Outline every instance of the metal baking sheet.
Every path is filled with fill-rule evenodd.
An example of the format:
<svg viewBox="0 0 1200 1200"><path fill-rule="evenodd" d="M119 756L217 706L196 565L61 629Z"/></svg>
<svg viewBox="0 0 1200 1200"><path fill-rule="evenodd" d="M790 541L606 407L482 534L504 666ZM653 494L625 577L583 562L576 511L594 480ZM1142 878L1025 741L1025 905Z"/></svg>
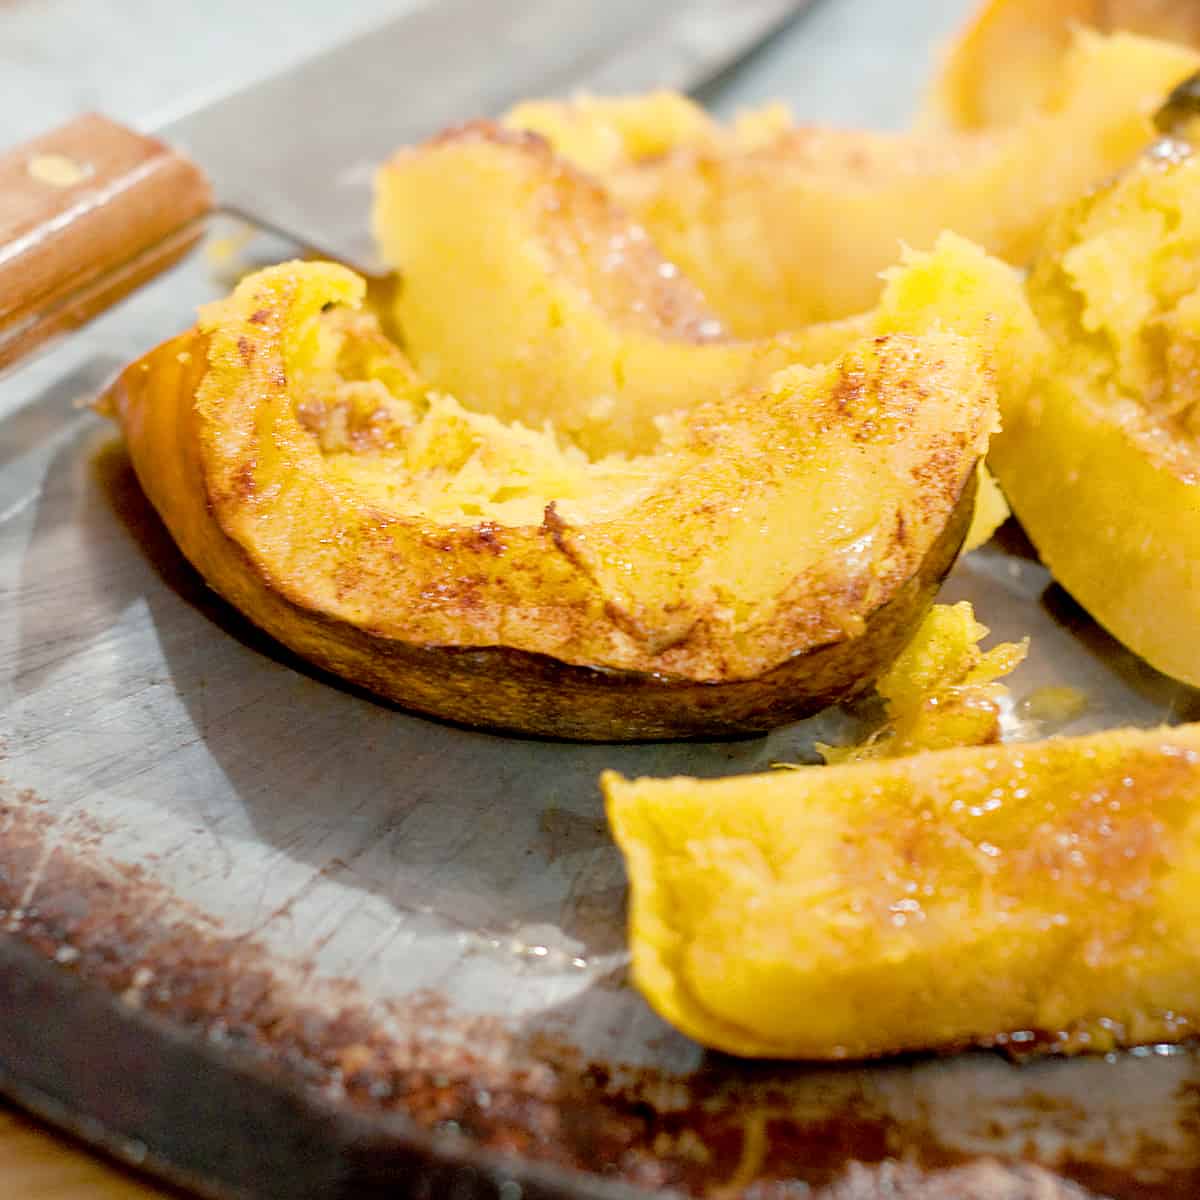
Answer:
<svg viewBox="0 0 1200 1200"><path fill-rule="evenodd" d="M195 306L223 289L199 255L51 353L0 379L0 997L0 1088L107 1149L216 1197L625 1196L668 1188L696 1195L772 1197L1159 1197L1200 1195L1200 1063L1194 1050L1153 1047L1107 1058L1017 1064L988 1053L831 1068L742 1063L705 1052L658 1021L626 983L622 863L605 830L596 777L604 766L642 774L730 774L809 757L813 739L834 740L853 726L854 714L835 713L752 740L631 747L582 746L493 736L410 716L312 671L241 620L187 567L143 497L111 428L83 407L123 362L186 325ZM1100 632L1042 570L1013 529L957 566L944 597L971 599L997 638L1033 637L1030 659L1013 678L1016 705L1047 683L1074 685L1089 707L1064 732L1198 717L1200 696L1153 673ZM725 98L750 99L807 52L775 47ZM854 35L827 1L815 10L833 52L855 63ZM836 115L870 117L886 72L876 82Z"/></svg>

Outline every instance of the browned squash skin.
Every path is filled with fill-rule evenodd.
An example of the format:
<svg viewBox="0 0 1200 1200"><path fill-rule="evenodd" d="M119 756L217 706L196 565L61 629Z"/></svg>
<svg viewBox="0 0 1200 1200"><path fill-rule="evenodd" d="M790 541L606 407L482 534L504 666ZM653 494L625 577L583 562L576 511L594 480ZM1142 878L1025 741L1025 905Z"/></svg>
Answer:
<svg viewBox="0 0 1200 1200"><path fill-rule="evenodd" d="M712 683L648 672L589 668L514 648L415 644L374 633L284 596L221 525L200 452L195 397L208 369L208 339L194 329L162 345L124 371L103 401L120 423L138 480L185 556L216 591L273 637L313 664L405 707L465 724L575 740L641 740L762 731L807 715L863 689L892 661L928 608L965 537L974 507L975 473L968 469L950 518L912 576L870 615L858 636L807 649L756 678Z"/></svg>

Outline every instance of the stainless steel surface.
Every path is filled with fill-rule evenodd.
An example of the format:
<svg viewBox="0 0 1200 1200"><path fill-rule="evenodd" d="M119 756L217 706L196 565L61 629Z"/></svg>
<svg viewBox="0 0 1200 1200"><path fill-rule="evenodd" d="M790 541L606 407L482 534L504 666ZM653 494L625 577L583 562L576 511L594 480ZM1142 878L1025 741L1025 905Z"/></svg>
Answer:
<svg viewBox="0 0 1200 1200"><path fill-rule="evenodd" d="M648 7L643 0L608 0L602 5L581 6L550 0L434 0L305 63L168 123L157 131L205 166L223 206L288 234L307 246L371 270L378 268L369 229L370 186L375 166L396 147L417 141L469 116L495 115L522 97L582 89L641 90L663 85L689 89L706 82L804 7L808 0L671 0Z"/></svg>
<svg viewBox="0 0 1200 1200"><path fill-rule="evenodd" d="M765 44L770 36L809 6L814 0L699 0L670 11L657 10L654 25L625 44L616 54L597 63L571 83L571 90L601 94L628 94L659 88L693 93L714 81L754 48Z"/></svg>
<svg viewBox="0 0 1200 1200"><path fill-rule="evenodd" d="M96 109L125 124L151 127L259 78L267 77L403 11L418 0L344 0L336 5L323 0L207 0L123 0L118 4L98 4L93 0L3 0L0 13L0 148L24 141L83 112Z"/></svg>
<svg viewBox="0 0 1200 1200"><path fill-rule="evenodd" d="M1200 1169L1193 1118L1200 1070L1192 1053L1044 1063L1020 1069L986 1055L834 1071L745 1069L705 1054L656 1018L626 983L622 864L605 831L596 777L604 766L648 774L743 772L805 757L814 737L835 740L851 720L836 712L758 740L614 748L543 743L470 732L406 715L317 676L246 626L182 562L138 491L109 426L77 404L95 394L116 367L188 323L194 306L222 290L196 257L53 351L0 380L0 724L5 758L0 803L6 830L36 824L39 848L3 928L16 937L47 908L55 869L80 856L125 882L129 927L152 947L170 943L161 923L200 946L216 931L229 945L227 1004L254 946L253 966L284 982L265 1010L277 1028L308 1008L365 1012L375 1048L430 1073L443 1109L430 1102L417 1116L456 1154L486 1127L492 1077L515 1080L542 1104L524 1142L496 1142L519 1157L546 1157L572 1137L581 1148L569 1165L591 1182L610 1169L649 1188L674 1181L641 1157L605 1158L571 1122L569 1106L649 1130L650 1155L711 1153L713 1187L749 1185L741 1148L765 1137L783 1195L832 1181L848 1195L957 1195L953 1165L981 1157L1035 1161L1117 1196L1170 1195L1170 1180ZM1020 550L991 546L966 557L945 587L946 599L970 598L997 638L1032 636L1032 653L1012 682L1017 701L1047 682L1080 687L1090 708L1063 732L1200 717L1197 693L1159 677L1103 635ZM855 63L886 27L896 39L888 72L860 74L823 102L848 117L912 104L899 82L926 48L918 15L901 20L892 4L824 0L811 22L841 8L864 19L825 24L821 61ZM814 84L806 19L759 63L782 94L805 97ZM607 1083L574 1092L563 1083L594 1060L609 1074L652 1072L636 1103ZM901 1192L902 1159L951 1172L943 1192ZM164 963L160 954L120 986L129 1007L146 1004ZM1068 1196L1037 1172L1007 1176L1001 1196ZM171 1018L227 1047L217 1000L212 1014ZM885 1128L870 1167L857 1163L864 1111ZM323 1103L345 1103L348 1077L319 1077ZM294 1046L273 1064L281 1076L306 1081ZM732 1115L718 1137L706 1123L717 1091ZM405 1097L383 1092L369 1103L404 1110ZM69 972L81 951L64 942L57 961ZM725 93L750 99L754 76Z"/></svg>

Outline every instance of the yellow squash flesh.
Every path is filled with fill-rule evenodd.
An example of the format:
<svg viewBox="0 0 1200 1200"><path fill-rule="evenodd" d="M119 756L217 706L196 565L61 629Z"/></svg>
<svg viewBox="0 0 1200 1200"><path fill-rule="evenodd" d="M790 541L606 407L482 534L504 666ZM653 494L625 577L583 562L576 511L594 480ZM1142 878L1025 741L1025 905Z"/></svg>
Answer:
<svg viewBox="0 0 1200 1200"><path fill-rule="evenodd" d="M1012 672L1025 659L1029 643L1002 643L985 652L978 644L990 631L976 620L971 604L964 601L954 605L934 604L913 638L876 684L876 691L885 703L887 722L863 742L848 746L817 746L827 763L899 757L929 750L995 743L1001 739L1001 704L1008 689L997 681Z"/></svg>
<svg viewBox="0 0 1200 1200"><path fill-rule="evenodd" d="M630 928L634 981L661 1016L707 1046L744 1056L831 1059L988 1043L1076 1051L1150 1041L1175 1041L1195 1033L1200 1016L1200 922L1200 728L1110 732L1086 738L937 751L910 757L711 781L603 779L611 825L625 856L632 889Z"/></svg>
<svg viewBox="0 0 1200 1200"><path fill-rule="evenodd" d="M1195 0L986 0L950 46L922 114L923 127L975 132L1012 125L1044 106L1055 90L1076 29L1085 27L1105 33L1122 31L1200 49L1200 4Z"/></svg>
<svg viewBox="0 0 1200 1200"><path fill-rule="evenodd" d="M759 385L783 365L829 363L866 337L897 332L921 334L943 327L986 342L989 361L1020 356L1030 318L1014 274L962 239L944 236L929 255L908 252L874 312L763 338L732 340L689 285L596 185L552 154L544 140L478 123L397 155L380 172L374 224L384 255L404 279L392 315L425 382L475 410L536 426L551 422L559 433L593 456L652 450L664 428L700 394L723 394ZM979 498L966 549L982 544L1009 513L994 482L981 467Z"/></svg>
<svg viewBox="0 0 1200 1200"><path fill-rule="evenodd" d="M1119 180L1065 212L1048 239L1029 282L1029 297L1052 346L1029 389L1004 388L1004 431L994 443L990 460L1019 519L1055 578L1108 630L1157 669L1195 685L1200 680L1200 462L1200 408L1200 161L1150 156Z"/></svg>
<svg viewBox="0 0 1200 1200"><path fill-rule="evenodd" d="M665 263L654 247L594 182L554 156L545 141L480 122L424 145L400 152L379 171L373 225L384 258L402 277L393 315L415 364L430 387L452 394L467 407L538 428L547 422L594 457L614 452L639 453L655 447L660 421L706 397L752 386L798 358L784 344L732 344L691 284Z"/></svg>
<svg viewBox="0 0 1200 1200"><path fill-rule="evenodd" d="M641 102L589 100L561 106L545 102L520 106L506 118L510 126L543 132L561 152L597 175L613 197L643 224L661 252L694 283L731 332L742 337L762 336L864 311L876 303L879 273L897 260L901 242L926 250L943 230L952 229L1012 263L1027 263L1052 212L1131 161L1153 136L1151 116L1165 94L1200 65L1200 54L1180 46L1120 34L1109 38L1082 31L1056 70L1054 91L1035 112L1006 129L984 134L906 133L902 135L796 126L776 110L750 115L725 129L698 112L686 117L686 101L654 94Z"/></svg>

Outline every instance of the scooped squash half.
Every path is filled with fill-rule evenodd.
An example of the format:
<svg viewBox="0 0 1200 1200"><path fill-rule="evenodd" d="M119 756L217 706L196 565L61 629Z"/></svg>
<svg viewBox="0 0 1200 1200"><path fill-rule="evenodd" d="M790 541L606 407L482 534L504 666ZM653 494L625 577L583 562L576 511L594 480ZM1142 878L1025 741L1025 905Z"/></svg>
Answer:
<svg viewBox="0 0 1200 1200"><path fill-rule="evenodd" d="M659 1014L708 1047L752 1057L855 1058L976 1044L1071 1052L1194 1037L1200 1020L1200 747L1200 727L1121 731L1081 738L936 751L900 758L708 781L604 778L610 823L625 857L631 884L630 932L634 981Z"/></svg>
<svg viewBox="0 0 1200 1200"><path fill-rule="evenodd" d="M470 410L419 385L404 359L356 309L364 284L336 265L294 263L248 277L228 300L206 309L199 326L126 370L107 400L121 422L139 480L182 549L210 583L259 626L312 662L412 708L469 723L579 738L646 738L768 728L864 688L900 650L955 556L970 519L974 470L995 419L993 386L972 344L952 333L867 340L831 366L782 370L762 389L701 400L667 431L654 454L591 459L552 436Z"/></svg>
<svg viewBox="0 0 1200 1200"><path fill-rule="evenodd" d="M1200 686L1200 404L1200 162L1175 142L1165 155L1149 155L1125 176L1066 211L1048 238L1027 286L1031 302L1052 350L1029 389L1004 389L1004 432L995 441L990 459L1015 512L1055 578L1109 631L1160 671Z"/></svg>
<svg viewBox="0 0 1200 1200"><path fill-rule="evenodd" d="M1104 33L1126 32L1200 49L1200 5L1193 0L985 0L950 46L922 114L921 123L926 128L978 131L1007 127L1043 107L1054 92L1076 29L1084 27Z"/></svg>
<svg viewBox="0 0 1200 1200"><path fill-rule="evenodd" d="M1151 116L1164 95L1200 65L1200 54L1181 46L1123 35L1105 37L1082 30L1056 69L1054 90L1037 109L1003 130L981 134L874 132L795 126L780 109L750 115L724 129L677 98L523 104L505 118L511 126L544 132L560 152L599 176L614 198L642 223L658 247L694 283L734 335L760 336L866 310L877 301L879 273L896 261L901 241L923 250L949 228L1018 266L1028 262L1052 213L1132 160L1153 136Z"/></svg>

